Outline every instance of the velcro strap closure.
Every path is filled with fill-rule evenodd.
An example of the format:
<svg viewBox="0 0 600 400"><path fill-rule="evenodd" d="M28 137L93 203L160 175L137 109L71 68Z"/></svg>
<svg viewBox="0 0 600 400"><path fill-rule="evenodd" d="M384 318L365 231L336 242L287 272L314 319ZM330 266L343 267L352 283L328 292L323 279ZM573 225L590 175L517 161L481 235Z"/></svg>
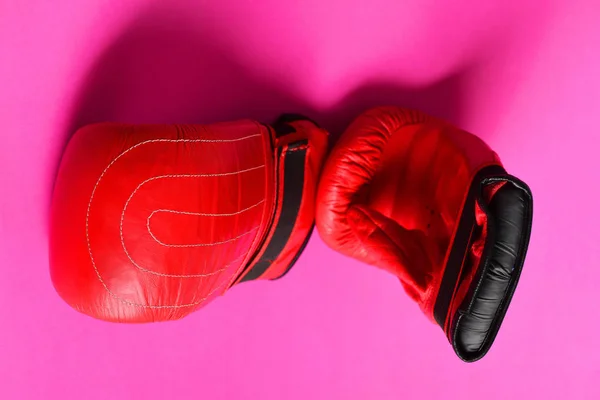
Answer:
<svg viewBox="0 0 600 400"><path fill-rule="evenodd" d="M244 275L240 282L258 279L267 271L274 261L280 257L293 233L295 225L299 215L302 202L307 158L308 140L304 139L289 144L277 150L278 163L276 197L276 203L281 203L280 211L276 213L274 227L263 245L264 250L248 272ZM291 268L303 249L310 236L310 231L302 245L298 250L293 260L278 277L283 276Z"/></svg>

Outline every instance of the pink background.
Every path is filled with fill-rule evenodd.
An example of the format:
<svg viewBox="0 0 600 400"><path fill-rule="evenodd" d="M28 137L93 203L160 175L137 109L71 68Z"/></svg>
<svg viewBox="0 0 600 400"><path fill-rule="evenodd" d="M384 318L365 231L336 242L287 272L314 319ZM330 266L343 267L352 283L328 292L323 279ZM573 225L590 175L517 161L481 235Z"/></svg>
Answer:
<svg viewBox="0 0 600 400"><path fill-rule="evenodd" d="M600 398L600 279L598 235L600 75L600 1L412 0L195 1L121 0L51 1L0 0L0 398L5 399L415 399ZM269 120L282 111L304 111L337 134L361 109L383 103L413 106L448 119L480 135L499 152L509 170L530 184L535 198L534 230L521 284L493 349L477 364L464 364L455 357L438 327L430 324L402 291L395 278L328 251L316 234L291 274L277 283L259 282L241 286L190 317L177 322L134 326L103 323L74 312L55 294L48 275L47 226L51 185L63 145L74 128L90 121L161 122L206 122L244 117Z"/></svg>

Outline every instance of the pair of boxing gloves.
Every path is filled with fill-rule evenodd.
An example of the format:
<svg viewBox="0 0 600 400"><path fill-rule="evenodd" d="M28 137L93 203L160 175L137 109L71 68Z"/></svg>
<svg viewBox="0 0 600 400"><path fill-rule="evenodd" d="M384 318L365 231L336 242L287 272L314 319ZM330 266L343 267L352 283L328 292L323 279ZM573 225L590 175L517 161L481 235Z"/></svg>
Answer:
<svg viewBox="0 0 600 400"><path fill-rule="evenodd" d="M532 218L532 196L528 186L505 171L497 154L476 136L420 112L396 107L377 107L366 112L354 120L329 153L327 132L309 119L296 115L284 115L271 125L248 120L208 125L132 125L109 123L87 125L76 132L65 151L54 188L51 216L50 268L53 284L62 298L76 310L99 319L120 322L146 322L179 319L195 311L240 282L259 279L276 280L288 272L303 251L315 224L323 241L333 249L397 276L402 286L430 320L440 326L457 355L464 361L476 361L485 355L495 339L519 279L529 240Z"/></svg>

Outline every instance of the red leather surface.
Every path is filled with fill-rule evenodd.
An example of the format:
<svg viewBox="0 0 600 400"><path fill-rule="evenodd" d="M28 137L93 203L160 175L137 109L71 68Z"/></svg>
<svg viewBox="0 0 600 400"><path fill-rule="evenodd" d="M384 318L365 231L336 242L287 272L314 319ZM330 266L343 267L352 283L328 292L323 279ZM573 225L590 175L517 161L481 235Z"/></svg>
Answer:
<svg viewBox="0 0 600 400"><path fill-rule="evenodd" d="M273 151L268 128L250 120L206 126L173 125L169 126L140 126L116 124L97 124L80 129L71 140L64 155L56 182L52 206L50 260L52 280L59 294L75 309L98 318L114 321L141 322L181 318L209 302L229 287L263 238L274 209Z"/></svg>
<svg viewBox="0 0 600 400"><path fill-rule="evenodd" d="M473 177L482 167L501 163L496 154L479 138L420 112L393 107L380 107L369 110L357 118L349 127L333 150L324 167L317 197L316 223L321 237L331 247L347 255L383 269L398 276L407 293L417 302L428 317L433 321L433 308L445 268L446 261L465 199Z"/></svg>

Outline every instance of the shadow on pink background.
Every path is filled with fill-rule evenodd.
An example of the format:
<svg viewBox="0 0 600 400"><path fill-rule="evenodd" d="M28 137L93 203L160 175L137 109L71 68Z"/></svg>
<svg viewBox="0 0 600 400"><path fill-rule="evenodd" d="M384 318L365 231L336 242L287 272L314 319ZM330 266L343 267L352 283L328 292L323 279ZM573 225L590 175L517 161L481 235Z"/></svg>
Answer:
<svg viewBox="0 0 600 400"><path fill-rule="evenodd" d="M162 2L149 0L64 2L0 0L0 284L0 398L5 399L399 399L600 398L599 218L595 210L600 189L598 119L600 111L600 4L596 1L486 1L455 0L283 1ZM54 292L48 275L47 224L49 199L61 151L76 127L95 121L199 123L250 117L268 122L283 111L306 113L337 135L363 109L380 103L415 107L447 119L481 136L500 154L508 170L530 184L535 200L534 230L520 286L493 348L484 360L470 365L458 361L438 328L426 320L393 277L329 251L315 234L302 257L284 280L244 284L182 321L143 325L118 325L93 320L70 309Z"/></svg>

